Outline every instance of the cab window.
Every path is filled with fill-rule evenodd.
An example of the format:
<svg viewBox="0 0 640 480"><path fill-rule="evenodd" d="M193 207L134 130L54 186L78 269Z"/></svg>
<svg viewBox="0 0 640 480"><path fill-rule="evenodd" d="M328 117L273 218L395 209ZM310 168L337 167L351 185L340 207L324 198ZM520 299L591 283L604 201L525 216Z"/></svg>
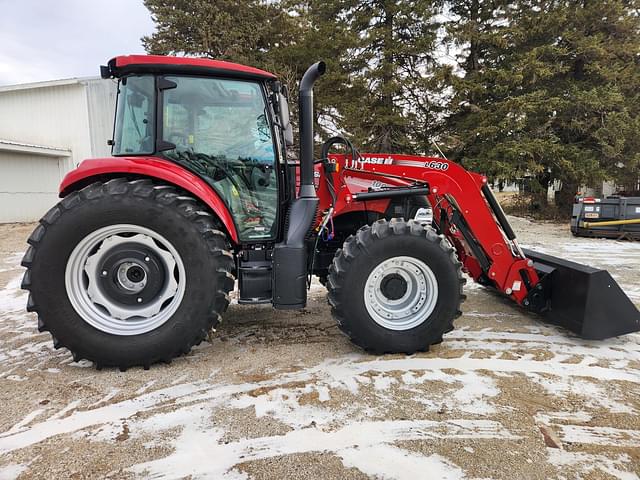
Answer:
<svg viewBox="0 0 640 480"><path fill-rule="evenodd" d="M155 86L154 77L150 75L144 76L131 76L123 78L120 82L118 91L117 112L115 126L114 142L112 151L113 155L131 155L150 154L154 152L154 131L155 127L154 112Z"/></svg>

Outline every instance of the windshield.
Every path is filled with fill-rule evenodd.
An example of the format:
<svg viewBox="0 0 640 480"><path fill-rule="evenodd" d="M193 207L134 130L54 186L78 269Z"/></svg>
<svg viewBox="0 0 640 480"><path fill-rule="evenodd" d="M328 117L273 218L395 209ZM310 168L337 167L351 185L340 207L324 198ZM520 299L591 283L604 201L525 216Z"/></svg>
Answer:
<svg viewBox="0 0 640 480"><path fill-rule="evenodd" d="M177 87L163 90L163 117L162 140L176 146L162 153L177 162L185 164L205 178L224 199L234 217L242 241L258 240L274 236L275 232L277 205L277 182L275 170L275 155L270 125L267 119L265 99L260 83L215 78L166 76L167 80L175 83Z"/></svg>
<svg viewBox="0 0 640 480"><path fill-rule="evenodd" d="M132 76L123 78L119 84L114 142L112 155L143 154L151 154L154 150L154 103L155 93L154 76Z"/></svg>

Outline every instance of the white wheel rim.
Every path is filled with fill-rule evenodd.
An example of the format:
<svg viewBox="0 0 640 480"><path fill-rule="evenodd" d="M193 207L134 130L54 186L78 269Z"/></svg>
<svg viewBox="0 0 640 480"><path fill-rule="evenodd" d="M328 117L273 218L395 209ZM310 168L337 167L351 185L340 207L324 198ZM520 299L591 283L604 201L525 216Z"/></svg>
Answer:
<svg viewBox="0 0 640 480"><path fill-rule="evenodd" d="M399 331L415 328L429 318L435 308L438 297L438 284L434 273L424 262L414 257L406 256L388 258L376 266L369 275L365 283L364 296L365 305L369 314L376 323L387 329ZM383 282L391 276L400 277L406 286L404 293L398 298L389 298L383 291Z"/></svg>
<svg viewBox="0 0 640 480"><path fill-rule="evenodd" d="M65 285L68 298L74 309L83 320L97 329L110 334L126 336L143 334L157 328L167 322L180 306L186 288L186 275L183 261L174 246L157 232L141 226L128 224L117 224L101 228L89 234L79 242L72 252L67 262L65 273ZM164 280L156 295L141 305L125 304L112 297L101 285L100 276L112 278L110 273L100 267L115 249L124 245L138 246L142 251L148 251L157 265L163 270ZM124 293L133 296L138 295L145 287L147 283L146 273L139 281L129 281L123 275L137 263L128 260L115 265L114 278ZM140 262L140 268L144 267L144 260L150 261L148 256ZM142 302L142 297L138 297L138 301Z"/></svg>

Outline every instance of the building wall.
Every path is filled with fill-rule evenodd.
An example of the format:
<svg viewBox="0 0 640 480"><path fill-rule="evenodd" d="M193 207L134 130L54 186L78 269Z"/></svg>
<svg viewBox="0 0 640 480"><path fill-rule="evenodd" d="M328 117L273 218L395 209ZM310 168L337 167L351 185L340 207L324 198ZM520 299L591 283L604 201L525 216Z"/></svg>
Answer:
<svg viewBox="0 0 640 480"><path fill-rule="evenodd" d="M48 208L58 201L57 188L65 167L65 158L12 152L0 152L0 223L32 221L39 219Z"/></svg>
<svg viewBox="0 0 640 480"><path fill-rule="evenodd" d="M111 136L115 105L116 85L112 80L87 79L53 82L49 86L0 87L0 140L7 140L25 144L59 148L69 151L70 155L57 157L0 150L0 222L31 221L39 219L57 200L58 185L66 173L86 158L110 156L110 148L105 144Z"/></svg>
<svg viewBox="0 0 640 480"><path fill-rule="evenodd" d="M84 85L75 82L75 84L17 90L0 92L0 139L11 140L18 142L55 147L70 150L73 154L62 163L65 170L70 169L83 158L91 156L91 148L87 102ZM32 179L25 178L20 181L29 181Z"/></svg>

